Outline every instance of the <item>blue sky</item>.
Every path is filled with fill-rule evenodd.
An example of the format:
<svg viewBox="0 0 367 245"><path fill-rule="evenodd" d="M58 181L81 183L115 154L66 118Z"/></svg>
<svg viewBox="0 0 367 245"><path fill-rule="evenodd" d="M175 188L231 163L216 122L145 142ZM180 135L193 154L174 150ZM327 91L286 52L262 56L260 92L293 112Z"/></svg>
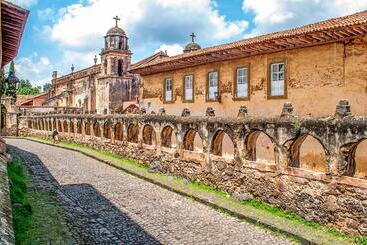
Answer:
<svg viewBox="0 0 367 245"><path fill-rule="evenodd" d="M249 37L302 25L367 9L367 0L217 0L71 0L14 0L12 1L31 11L18 55L15 61L17 74L21 78L30 80L35 85L41 85L50 80L52 71L56 70L61 74L69 73L71 64L75 65L76 69L83 69L93 64L93 58L103 47L103 35L114 25L113 16L119 15L121 19L120 25L126 32L129 37L130 48L133 53L133 63L160 50L167 50L170 55L178 54L190 39L189 34L194 31L197 36L197 42L203 47L224 43Z"/></svg>

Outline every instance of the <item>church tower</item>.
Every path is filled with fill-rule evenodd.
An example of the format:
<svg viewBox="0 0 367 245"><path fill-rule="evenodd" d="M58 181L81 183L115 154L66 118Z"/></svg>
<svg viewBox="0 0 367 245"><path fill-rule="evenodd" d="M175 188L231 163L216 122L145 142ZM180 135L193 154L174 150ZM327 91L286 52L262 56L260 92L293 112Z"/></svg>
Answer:
<svg viewBox="0 0 367 245"><path fill-rule="evenodd" d="M130 50L129 51L128 38L125 33L118 25L118 21L121 19L117 16L113 18L115 21L115 27L112 27L107 33L105 37L105 46L101 53L102 73L103 76L122 76L127 73L127 69L128 69L131 63L131 56L132 54Z"/></svg>
<svg viewBox="0 0 367 245"><path fill-rule="evenodd" d="M138 85L139 81L138 76L131 74L128 70L131 64L131 58L132 54L129 47L127 34L118 26L119 17L117 16L113 18L115 21L115 26L109 29L104 39L105 44L100 55L101 55L101 72L98 79L96 94L96 109L98 114L107 114L121 110L131 103L137 103L138 93Z"/></svg>

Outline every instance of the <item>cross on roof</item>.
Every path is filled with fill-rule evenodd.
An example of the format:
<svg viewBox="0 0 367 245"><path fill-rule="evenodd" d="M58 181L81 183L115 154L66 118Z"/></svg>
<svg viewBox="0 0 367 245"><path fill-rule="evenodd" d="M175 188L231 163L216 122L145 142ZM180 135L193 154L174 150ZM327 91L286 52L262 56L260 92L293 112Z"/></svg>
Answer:
<svg viewBox="0 0 367 245"><path fill-rule="evenodd" d="M192 42L196 41L195 40L196 35L193 33L190 35L192 38Z"/></svg>
<svg viewBox="0 0 367 245"><path fill-rule="evenodd" d="M116 15L113 19L116 21L116 27L118 27L118 21L122 20Z"/></svg>

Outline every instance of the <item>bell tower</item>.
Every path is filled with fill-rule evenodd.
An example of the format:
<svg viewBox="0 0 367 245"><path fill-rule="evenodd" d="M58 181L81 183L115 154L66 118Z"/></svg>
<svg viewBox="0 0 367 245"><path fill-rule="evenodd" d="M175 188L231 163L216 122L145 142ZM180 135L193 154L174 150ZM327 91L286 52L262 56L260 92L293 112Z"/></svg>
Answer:
<svg viewBox="0 0 367 245"><path fill-rule="evenodd" d="M101 54L102 72L102 76L120 77L125 75L131 63L131 56L132 54L130 50L129 51L128 38L125 33L118 25L119 20L121 19L117 16L113 18L115 21L115 26L109 30L104 38L105 40L105 46L102 50Z"/></svg>

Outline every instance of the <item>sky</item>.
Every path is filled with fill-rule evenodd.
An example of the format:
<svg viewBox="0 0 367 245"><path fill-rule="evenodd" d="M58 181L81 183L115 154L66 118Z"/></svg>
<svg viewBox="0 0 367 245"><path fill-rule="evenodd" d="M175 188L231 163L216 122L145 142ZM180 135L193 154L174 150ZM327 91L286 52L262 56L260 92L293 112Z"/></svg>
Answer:
<svg viewBox="0 0 367 245"><path fill-rule="evenodd" d="M202 47L207 47L295 27L331 18L350 14L360 11L367 10L367 0L10 0L29 10L30 14L28 20L15 64L16 73L19 78L30 80L34 86L39 86L51 81L52 71L56 70L61 76L70 73L70 68L73 63L77 70L92 66L94 56L99 54L104 44L103 38L109 28L113 27L115 23L112 18L117 15L121 18L119 25L127 34L131 51L133 52L132 62L136 62L160 50L167 50L169 55L175 55L181 53L185 45L191 41L190 35L193 31L197 35L196 42Z"/></svg>

